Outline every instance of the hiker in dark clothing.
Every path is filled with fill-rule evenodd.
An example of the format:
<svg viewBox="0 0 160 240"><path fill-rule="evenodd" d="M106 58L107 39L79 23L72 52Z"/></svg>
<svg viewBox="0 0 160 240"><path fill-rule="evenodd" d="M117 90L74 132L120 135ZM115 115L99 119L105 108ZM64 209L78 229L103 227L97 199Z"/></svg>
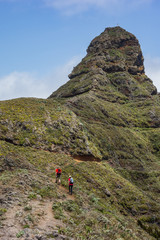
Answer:
<svg viewBox="0 0 160 240"><path fill-rule="evenodd" d="M69 184L69 192L72 196L73 181L74 182L72 177L70 175L68 180Z"/></svg>
<svg viewBox="0 0 160 240"><path fill-rule="evenodd" d="M57 184L57 180L60 184L61 180L60 179L62 171L59 167L57 167L56 172L56 181L55 181Z"/></svg>

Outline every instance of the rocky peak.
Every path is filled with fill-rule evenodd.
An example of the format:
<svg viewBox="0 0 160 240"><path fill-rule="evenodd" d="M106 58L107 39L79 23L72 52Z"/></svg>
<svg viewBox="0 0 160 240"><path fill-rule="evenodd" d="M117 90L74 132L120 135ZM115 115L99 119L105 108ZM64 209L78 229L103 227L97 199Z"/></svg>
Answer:
<svg viewBox="0 0 160 240"><path fill-rule="evenodd" d="M144 73L143 57L139 42L138 41L134 35L128 32L122 28L120 27L115 27L113 28L106 28L104 32L94 39L93 39L88 48L87 51L88 54L94 54L98 56L105 56L105 60L110 64L112 64L112 70L110 71L114 71L114 68L113 63L117 66L115 70L126 70L132 74ZM118 69L118 65L119 67L121 69Z"/></svg>
<svg viewBox="0 0 160 240"><path fill-rule="evenodd" d="M150 79L145 75L143 61L144 61L142 52L138 41L136 37L121 27L117 26L112 28L106 28L104 32L92 40L87 50L87 54L77 66L73 70L71 74L69 75L70 81L53 93L50 97L70 97L94 90L99 90L106 94L112 90L117 91L129 98L140 97L147 97L151 95L157 94L157 90Z"/></svg>
<svg viewBox="0 0 160 240"><path fill-rule="evenodd" d="M89 53L93 53L100 51L101 52L105 50L105 49L114 48L119 48L128 45L133 46L133 45L137 46L139 44L138 41L134 35L128 32L122 28L118 26L119 27L108 28L107 27L103 33L102 33L97 37L93 39L88 48L87 52Z"/></svg>

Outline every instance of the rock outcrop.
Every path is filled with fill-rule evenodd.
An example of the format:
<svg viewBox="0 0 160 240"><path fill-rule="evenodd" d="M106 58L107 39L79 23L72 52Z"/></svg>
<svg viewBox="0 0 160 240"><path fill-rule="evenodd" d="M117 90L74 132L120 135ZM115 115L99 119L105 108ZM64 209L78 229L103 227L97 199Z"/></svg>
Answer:
<svg viewBox="0 0 160 240"><path fill-rule="evenodd" d="M144 98L153 95L157 94L157 89L152 83L152 82L145 74L143 62L143 57L139 42L134 35L128 32L120 27L116 27L112 28L106 28L104 32L94 39L90 44L88 48L86 57L82 59L81 63L73 69L72 73L69 75L70 81L60 88L50 96L50 98L55 97L72 97L86 92L98 90L103 91L103 95L109 95L112 87L115 92L118 92L122 94L121 98L126 97L130 99L135 97Z"/></svg>

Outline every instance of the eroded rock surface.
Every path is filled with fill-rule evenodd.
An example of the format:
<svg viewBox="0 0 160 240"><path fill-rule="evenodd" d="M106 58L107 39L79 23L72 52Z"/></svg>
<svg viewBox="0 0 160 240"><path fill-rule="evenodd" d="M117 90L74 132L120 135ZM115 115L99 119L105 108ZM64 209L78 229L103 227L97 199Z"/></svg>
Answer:
<svg viewBox="0 0 160 240"><path fill-rule="evenodd" d="M146 97L157 94L156 87L152 83L152 82L145 74L143 61L144 61L142 52L138 41L136 37L132 34L120 27L116 27L112 28L106 28L104 32L94 39L92 41L89 46L87 50L87 54L77 66L73 70L71 74L69 75L70 81L60 88L49 97L71 97L97 89L102 91L108 93L111 86L120 92L124 95L130 98L137 97Z"/></svg>

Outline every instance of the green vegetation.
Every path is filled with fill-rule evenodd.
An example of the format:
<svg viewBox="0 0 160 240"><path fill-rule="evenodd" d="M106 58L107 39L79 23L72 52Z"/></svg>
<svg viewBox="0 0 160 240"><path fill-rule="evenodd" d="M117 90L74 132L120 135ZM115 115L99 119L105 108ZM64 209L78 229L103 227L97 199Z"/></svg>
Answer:
<svg viewBox="0 0 160 240"><path fill-rule="evenodd" d="M61 233L80 239L115 239L119 238L128 239L152 239L146 232L152 233L146 226L143 219L147 216L150 218L159 219L156 215L158 212L158 206L151 197L137 186L119 174L121 169L115 170L108 161L96 162L77 162L71 157L64 154L47 152L47 151L35 149L30 147L15 146L12 144L0 141L1 153L5 158L10 151L10 157L15 163L18 158L22 165L12 169L12 177L14 180L11 185L13 189L17 187L18 182L25 177L26 183L29 175L28 195L32 200L37 198L40 194L45 199L51 199L53 203L52 208L55 219L61 220L67 227L61 228ZM57 165L62 168L62 186L68 189L67 182L68 175L72 173L75 182L73 190L74 200L66 199L66 195L57 191L59 187L47 180L49 179L54 181L54 172ZM24 210L27 214L25 218L26 224L22 226L26 228L35 222L34 217L32 214L32 209L30 205L25 205ZM2 172L2 180L8 170ZM106 189L111 193L110 198L106 193ZM23 193L23 188L19 187L19 191ZM140 225L145 231L141 230L139 227ZM5 186L6 182L0 183ZM154 222L154 227L156 226L156 222ZM17 237L22 234L18 233ZM152 229L152 221L150 224ZM139 180L137 178L137 185ZM37 175L37 169L39 173Z"/></svg>
<svg viewBox="0 0 160 240"><path fill-rule="evenodd" d="M6 141L11 142L16 145L29 146L33 146L37 148L44 149L52 151L56 151L61 149L65 147L67 152L71 152L75 154L82 151L86 148L86 141L88 141L83 130L83 127L80 121L76 117L74 113L67 109L59 102L52 100L26 99L17 99L12 101L0 102L0 108L3 113L0 117L0 121L3 127L0 130L1 139L5 139Z"/></svg>
<svg viewBox="0 0 160 240"><path fill-rule="evenodd" d="M109 102L99 96L98 90L95 95L84 94L74 100L74 104L69 104L66 108L62 100L19 99L0 103L3 110L0 121L8 130L1 129L0 156L0 167L1 171L0 182L4 186L12 182L13 188L18 188L23 192L23 185L18 185L23 177L28 185L27 195L29 200L44 199L48 198L53 200L53 214L56 219L62 221L67 227L61 229L61 233L80 239L107 239L115 239L119 238L128 239L152 239L147 233L158 239L159 235L158 229L159 221L158 214L160 207L157 201L160 187L160 177L159 173L160 165L159 158L160 146L159 129L151 127L157 123L160 112L158 105L159 100L158 96L144 101L127 101L124 97L123 104L119 103ZM75 200L67 200L64 194L60 196L55 185L46 179L54 179L54 172L57 165L63 169L62 184L66 189L68 175L72 173L75 180L74 192ZM26 216L23 227L33 225L35 221L32 215L32 208L26 205L23 211L31 213ZM71 156L64 154L65 151L74 156L81 155L81 159L93 159L101 159L101 162L75 162ZM155 222L145 219L150 219L154 216ZM16 114L18 108L21 114ZM35 174L35 169L39 172ZM64 201L59 201L60 197Z"/></svg>
<svg viewBox="0 0 160 240"><path fill-rule="evenodd" d="M19 231L21 232L17 233L16 237L19 238L23 236L24 235L24 231Z"/></svg>
<svg viewBox="0 0 160 240"><path fill-rule="evenodd" d="M8 209L3 208L0 208L0 216L1 216L8 211L6 210Z"/></svg>

